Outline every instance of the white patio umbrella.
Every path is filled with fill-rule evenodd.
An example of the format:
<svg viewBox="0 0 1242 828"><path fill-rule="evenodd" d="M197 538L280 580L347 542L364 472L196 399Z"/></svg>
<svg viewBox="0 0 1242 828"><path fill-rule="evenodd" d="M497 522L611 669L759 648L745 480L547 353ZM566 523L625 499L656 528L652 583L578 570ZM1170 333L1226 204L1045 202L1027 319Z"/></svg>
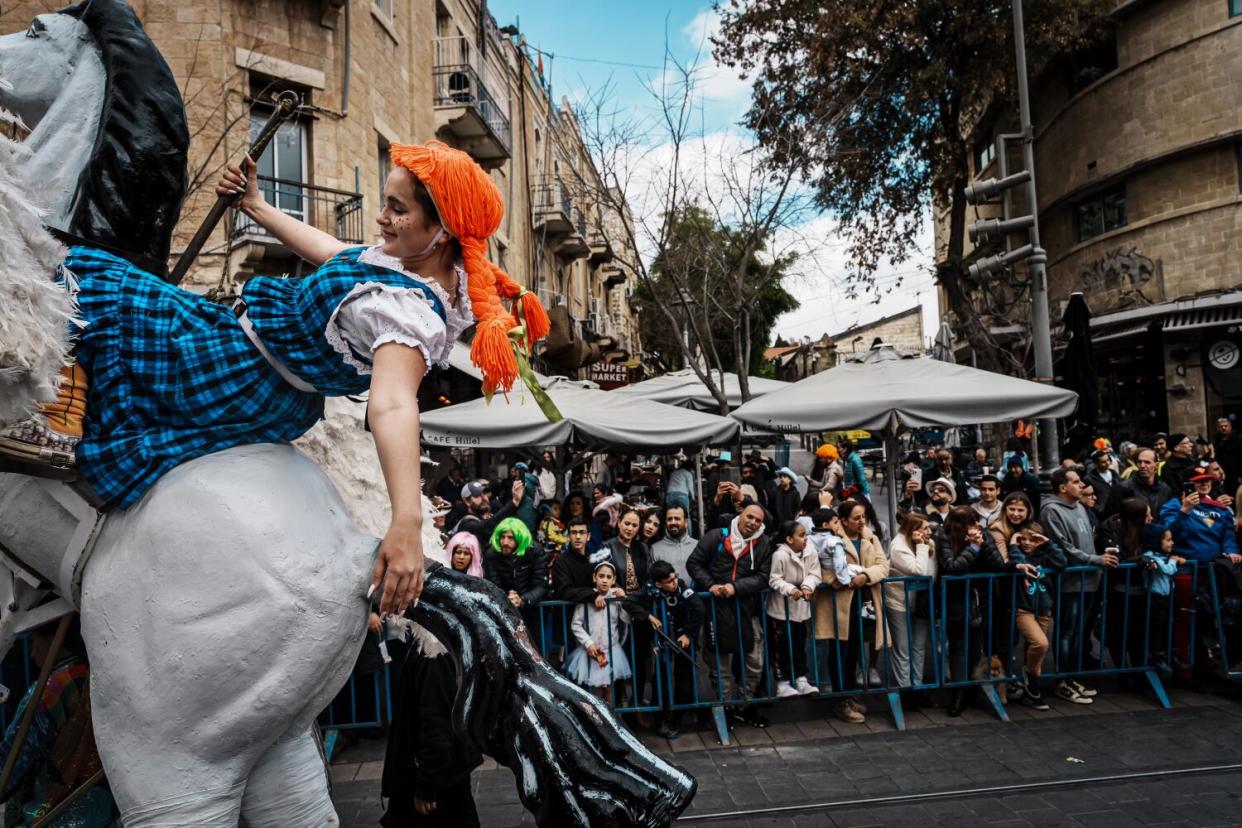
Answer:
<svg viewBox="0 0 1242 828"><path fill-rule="evenodd" d="M877 345L859 361L845 363L743 405L731 415L745 423L776 430L796 433L858 428L884 433L891 537L895 528L896 496L897 434L911 427L952 426L1026 418L1064 417L1074 411L1078 394L1061 388L923 357L903 359L891 346Z"/></svg>
<svg viewBox="0 0 1242 828"><path fill-rule="evenodd" d="M616 389L613 393L628 395L686 408L714 412L718 411L718 402L692 369L683 369ZM790 383L753 376L748 379L749 389L753 399L783 388L789 387ZM730 410L742 404L739 380L737 373L725 372L723 376L723 388ZM716 382L721 383L720 373L712 372Z"/></svg>
<svg viewBox="0 0 1242 828"><path fill-rule="evenodd" d="M582 450L634 449L666 453L688 446L699 447L731 444L737 440L741 425L735 420L704 412L690 411L636 397L616 394L562 378L553 378L541 383L563 418L551 423L532 396L519 386L507 398L499 394L489 403L483 398L446 407L421 415L421 440L428 445L450 447L505 449L553 445ZM698 497L702 521L702 491Z"/></svg>

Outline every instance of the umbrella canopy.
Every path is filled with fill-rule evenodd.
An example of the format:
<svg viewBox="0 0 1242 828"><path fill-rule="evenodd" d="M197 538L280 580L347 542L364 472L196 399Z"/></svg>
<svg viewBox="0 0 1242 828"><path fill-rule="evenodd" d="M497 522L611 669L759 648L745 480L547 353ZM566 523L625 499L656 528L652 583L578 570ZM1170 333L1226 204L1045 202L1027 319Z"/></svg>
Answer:
<svg viewBox="0 0 1242 828"><path fill-rule="evenodd" d="M1060 417L1072 413L1078 396L1073 391L928 358L903 358L889 346L879 346L857 362L843 364L746 403L732 414L743 422L789 432L809 432L853 428L897 432L905 428L1004 421L1021 417Z"/></svg>
<svg viewBox="0 0 1242 828"><path fill-rule="evenodd" d="M743 422L788 432L809 432L853 428L884 432L890 535L894 532L896 515L896 473L897 433L906 428L1005 421L1022 417L1065 417L1074 411L1078 395L1068 390L925 357L903 358L889 346L879 345L857 362L843 364L747 403L732 413Z"/></svg>
<svg viewBox="0 0 1242 828"><path fill-rule="evenodd" d="M562 421L550 422L531 395L515 388L507 400L498 394L490 403L480 398L423 414L421 418L422 441L437 446L502 449L563 444L577 449L602 450L617 448L669 451L685 446L725 445L737 440L740 425L731 419L707 413L679 410L657 402L596 389L583 383L553 377L542 385L563 416Z"/></svg>
<svg viewBox="0 0 1242 828"><path fill-rule="evenodd" d="M692 369L684 369L616 389L614 393L627 395L681 407L714 412L718 410L718 403L705 384L696 375ZM752 399L790 386L790 383L757 377L749 377L748 383ZM727 371L723 376L723 388L730 410L742 404L738 375ZM720 383L720 374L713 372L716 382Z"/></svg>
<svg viewBox="0 0 1242 828"><path fill-rule="evenodd" d="M932 358L940 361L952 363L956 363L953 347L953 336L951 328L947 320L943 320L932 348Z"/></svg>

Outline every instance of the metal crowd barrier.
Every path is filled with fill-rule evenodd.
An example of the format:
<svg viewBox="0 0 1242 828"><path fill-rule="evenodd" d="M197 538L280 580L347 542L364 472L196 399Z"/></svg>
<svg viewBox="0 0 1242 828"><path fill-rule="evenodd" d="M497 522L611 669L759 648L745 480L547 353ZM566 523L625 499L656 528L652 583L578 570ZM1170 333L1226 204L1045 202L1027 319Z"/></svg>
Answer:
<svg viewBox="0 0 1242 828"><path fill-rule="evenodd" d="M703 629L683 653L645 623L630 625L621 644L632 673L621 679L611 658L606 668L614 679L606 684L605 699L620 713L710 712L724 742L728 742L726 708L785 700L776 693L778 678L773 641L780 640L790 663L795 663L793 626L806 624L806 678L818 691L804 698L884 697L898 729L905 729L901 692L978 687L999 719L1009 719L996 686L1021 680L1024 649L1012 610L1026 578L1020 573L1004 572L939 577L892 577L881 583L879 606L872 606L872 586L850 591L821 585L812 600L812 619L802 622L778 621L765 614L768 589L749 597L751 612L734 600L719 601L708 592L695 593L703 602ZM1147 592L1143 567L1133 562L1115 567L1072 567L1046 575L1045 586L1055 600L1042 678L1050 684L1062 679L1130 675L1146 680L1162 706L1171 706L1154 653L1165 653L1168 663L1178 669L1193 669L1198 644L1218 647L1227 677L1242 680L1242 632L1231 640L1221 616L1221 599L1215 570L1191 562L1178 570L1197 586L1187 604L1172 589L1167 597ZM324 729L376 727L390 720L394 671L387 668L367 676L354 676L320 721ZM562 670L578 645L571 628L575 604L546 600L524 614L534 644L552 668ZM739 630L750 622L762 643L747 653L738 634L735 647L720 646L720 634ZM1199 641L1195 596L1201 596L1216 617L1203 642ZM831 620L828 637L816 638L816 607ZM652 611L666 633L670 622L663 601L655 601ZM625 599L607 599L604 622L609 625ZM1101 581L1095 592L1070 591L1098 572ZM848 598L849 630L841 628L838 602ZM922 665L908 664L924 635ZM1238 671L1228 670L1230 652L1240 660ZM645 667L642 676L635 670L641 653ZM877 634L886 637L883 647L874 647ZM787 619L793 601L783 597ZM904 608L893 605L898 591ZM582 624L590 632L589 613ZM895 647L897 634L906 646Z"/></svg>

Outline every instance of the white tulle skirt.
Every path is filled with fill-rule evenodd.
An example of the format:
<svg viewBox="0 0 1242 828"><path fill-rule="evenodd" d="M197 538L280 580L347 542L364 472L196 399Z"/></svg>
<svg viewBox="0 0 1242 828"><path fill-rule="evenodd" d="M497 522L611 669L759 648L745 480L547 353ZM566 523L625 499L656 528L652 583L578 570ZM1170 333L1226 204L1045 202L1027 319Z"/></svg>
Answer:
<svg viewBox="0 0 1242 828"><path fill-rule="evenodd" d="M608 663L602 666L581 647L574 650L567 660L565 667L566 675L578 684L590 687L608 686L612 682L630 678L632 671L623 644L613 644L608 653Z"/></svg>

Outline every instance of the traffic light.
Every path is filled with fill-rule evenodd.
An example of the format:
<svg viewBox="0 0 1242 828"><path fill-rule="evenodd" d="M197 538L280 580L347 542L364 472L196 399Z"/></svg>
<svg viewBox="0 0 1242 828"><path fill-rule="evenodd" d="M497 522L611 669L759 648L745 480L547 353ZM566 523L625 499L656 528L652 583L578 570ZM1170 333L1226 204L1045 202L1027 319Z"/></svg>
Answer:
<svg viewBox="0 0 1242 828"><path fill-rule="evenodd" d="M990 200L1011 188L1030 181L1029 171L1023 170L999 179L987 179L973 183L965 188L965 197L968 203L975 204Z"/></svg>
<svg viewBox="0 0 1242 828"><path fill-rule="evenodd" d="M975 204L994 200L1010 189L1027 184L1032 180L1029 171L1023 170L999 179L992 178L979 181L965 187L964 194L968 203ZM1008 233L1032 230L1035 225L1035 216L1029 215L1016 218L994 219L985 219L974 222L968 229L969 238L974 245L995 237L1002 237ZM1026 244L1016 249L993 256L983 257L968 267L969 276L976 279L1028 258L1036 252L1034 244Z"/></svg>

